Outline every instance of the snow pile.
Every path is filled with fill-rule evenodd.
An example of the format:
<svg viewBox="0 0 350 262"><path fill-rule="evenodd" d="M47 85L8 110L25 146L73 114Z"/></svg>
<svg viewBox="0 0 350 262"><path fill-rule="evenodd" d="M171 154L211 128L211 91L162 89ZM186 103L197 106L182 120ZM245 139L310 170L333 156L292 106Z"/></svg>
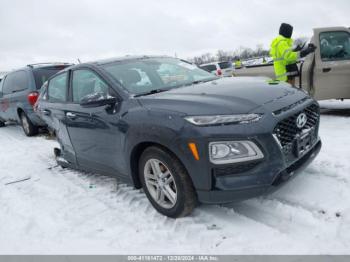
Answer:
<svg viewBox="0 0 350 262"><path fill-rule="evenodd" d="M301 174L273 194L239 203L223 206L200 206L190 217L174 220L159 215L151 206L143 193L130 187L119 183L113 178L87 174L55 166L52 148L57 142L42 137L26 138L19 126L10 126L0 129L0 254L116 254L139 253L143 254L194 253L233 254L350 254L350 141L349 137L350 123L349 115L339 114L329 112L321 117L320 135L323 142L322 151L315 161ZM332 101L320 104L325 108L330 104L337 108L350 105L349 100L343 103ZM16 183L8 184L9 182L24 179L29 175L31 179Z"/></svg>

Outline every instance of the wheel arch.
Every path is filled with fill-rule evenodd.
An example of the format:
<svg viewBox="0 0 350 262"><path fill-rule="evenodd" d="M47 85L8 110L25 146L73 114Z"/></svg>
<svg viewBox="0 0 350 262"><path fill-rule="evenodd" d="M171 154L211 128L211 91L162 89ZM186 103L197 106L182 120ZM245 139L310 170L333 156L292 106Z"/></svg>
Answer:
<svg viewBox="0 0 350 262"><path fill-rule="evenodd" d="M156 147L163 149L165 151L178 159L188 173L188 171L184 164L178 156L168 147L159 143L155 142L147 141L143 141L145 142L141 142L134 146L130 154L129 162L130 166L131 175L134 186L138 189L142 187L138 171L139 169L139 160L143 152L148 148L153 146ZM191 176L189 176L191 180L192 180Z"/></svg>
<svg viewBox="0 0 350 262"><path fill-rule="evenodd" d="M20 118L22 113L26 113L25 112L22 108L23 107L17 107L17 111L16 109L18 119L20 122L21 119Z"/></svg>

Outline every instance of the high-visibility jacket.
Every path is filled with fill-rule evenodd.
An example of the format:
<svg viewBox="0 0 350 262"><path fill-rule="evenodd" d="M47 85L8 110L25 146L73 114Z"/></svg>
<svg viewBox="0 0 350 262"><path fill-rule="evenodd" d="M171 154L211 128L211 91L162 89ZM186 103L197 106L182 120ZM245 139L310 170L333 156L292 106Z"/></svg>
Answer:
<svg viewBox="0 0 350 262"><path fill-rule="evenodd" d="M296 63L298 58L299 58L299 52L294 52L293 49L293 40L290 38L285 38L284 36L280 35L274 39L271 44L270 55L273 59L275 74L275 79L278 80L283 81L287 81L287 76L288 74L286 68L287 65Z"/></svg>
<svg viewBox="0 0 350 262"><path fill-rule="evenodd" d="M242 64L240 60L236 60L235 63L235 68L241 68L242 66Z"/></svg>

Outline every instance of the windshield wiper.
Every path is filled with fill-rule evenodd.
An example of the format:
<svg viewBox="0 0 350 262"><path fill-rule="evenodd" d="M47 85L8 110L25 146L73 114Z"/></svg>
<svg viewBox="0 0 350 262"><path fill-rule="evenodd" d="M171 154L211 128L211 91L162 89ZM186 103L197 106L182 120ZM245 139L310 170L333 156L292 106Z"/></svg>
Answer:
<svg viewBox="0 0 350 262"><path fill-rule="evenodd" d="M174 86L170 88L159 89L155 89L148 91L140 93L134 95L134 97L138 97L143 96L150 95L162 92L168 91L172 89L178 88L180 87L193 85L207 82L216 80L219 78L210 78L212 79L200 80L193 81L189 83L183 84L176 86Z"/></svg>
<svg viewBox="0 0 350 262"><path fill-rule="evenodd" d="M144 96L158 93L170 90L168 89L153 89L155 90L151 90L146 92L139 93L134 95L134 97Z"/></svg>
<svg viewBox="0 0 350 262"><path fill-rule="evenodd" d="M204 83L216 80L219 78L211 78L213 79L199 80L193 81L184 85L185 86L195 85L197 84Z"/></svg>

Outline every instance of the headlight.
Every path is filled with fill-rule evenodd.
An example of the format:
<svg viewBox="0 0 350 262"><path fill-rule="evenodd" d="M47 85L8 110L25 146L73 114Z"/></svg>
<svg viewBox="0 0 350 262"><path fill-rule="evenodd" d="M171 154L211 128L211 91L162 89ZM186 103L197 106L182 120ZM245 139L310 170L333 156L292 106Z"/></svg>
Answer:
<svg viewBox="0 0 350 262"><path fill-rule="evenodd" d="M185 117L185 120L195 125L201 126L212 125L216 125L234 123L248 123L257 121L261 118L261 114L256 114L252 113L254 114L246 114L228 115L224 115L202 116L189 116Z"/></svg>
<svg viewBox="0 0 350 262"><path fill-rule="evenodd" d="M261 151L254 142L250 141L221 141L219 142L213 142L209 143L209 149L210 161L215 164L224 164L241 162L255 160L260 159L264 157L263 153Z"/></svg>

